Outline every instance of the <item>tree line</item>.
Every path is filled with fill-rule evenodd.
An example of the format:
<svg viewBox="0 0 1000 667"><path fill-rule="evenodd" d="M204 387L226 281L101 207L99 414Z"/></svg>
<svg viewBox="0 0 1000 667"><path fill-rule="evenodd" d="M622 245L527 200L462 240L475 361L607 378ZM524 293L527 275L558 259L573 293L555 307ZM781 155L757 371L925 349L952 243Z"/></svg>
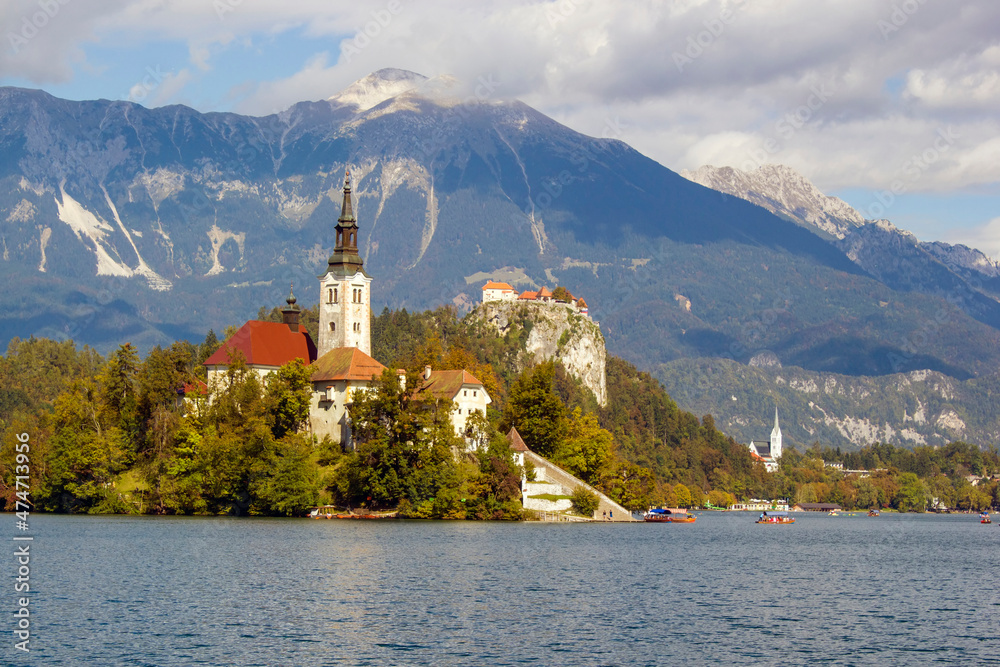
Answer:
<svg viewBox="0 0 1000 667"><path fill-rule="evenodd" d="M515 427L530 448L633 510L651 506L720 507L748 498L839 503L847 509L876 506L918 511L932 505L976 509L997 505L997 483L988 476L1000 470L997 451L963 443L909 450L879 443L852 453L814 447L802 453L787 448L778 472L770 475L750 454L748 448L717 430L710 414L699 418L678 408L655 379L621 359L609 356L607 368L608 403L600 407L592 393L556 362L538 363L524 352L531 319L516 320L502 336L474 318L460 318L452 307L417 313L385 310L372 321L373 356L389 368L407 369L406 387L417 387L423 366L466 369L482 381L493 400L485 416L471 419L467 433L455 435L449 418L451 406L402 388L394 371L376 380L376 391L356 396L352 410L356 448L350 452L308 433L309 369L297 360L262 379L237 358L207 401L203 395L204 361L221 345L213 331L199 345L183 341L152 349L143 360L129 343L103 357L90 348L43 339L13 340L0 361L0 495L7 508L13 507L16 433L28 432L32 439L31 488L36 510L62 512L188 514L299 515L318 504L398 510L402 516L459 519L520 519L520 477L533 474L516 466L505 433ZM868 477L851 476L825 463L875 471ZM279 311L261 311L260 319L279 319ZM970 475L987 476L976 486L969 481Z"/></svg>

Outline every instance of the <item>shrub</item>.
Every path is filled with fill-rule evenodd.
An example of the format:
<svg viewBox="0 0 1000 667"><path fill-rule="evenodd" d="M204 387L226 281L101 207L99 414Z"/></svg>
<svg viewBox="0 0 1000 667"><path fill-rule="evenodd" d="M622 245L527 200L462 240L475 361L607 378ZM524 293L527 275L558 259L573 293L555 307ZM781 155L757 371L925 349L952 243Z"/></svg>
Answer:
<svg viewBox="0 0 1000 667"><path fill-rule="evenodd" d="M570 497L574 510L579 514L585 516L592 517L599 506L599 499L597 495L591 491L581 486L577 486L574 490Z"/></svg>

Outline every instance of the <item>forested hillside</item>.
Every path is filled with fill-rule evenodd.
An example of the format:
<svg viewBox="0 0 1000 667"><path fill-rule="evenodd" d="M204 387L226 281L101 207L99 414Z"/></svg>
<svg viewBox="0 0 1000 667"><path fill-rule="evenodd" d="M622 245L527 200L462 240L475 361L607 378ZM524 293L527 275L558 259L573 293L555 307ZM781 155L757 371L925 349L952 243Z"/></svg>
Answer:
<svg viewBox="0 0 1000 667"><path fill-rule="evenodd" d="M755 497L839 502L847 508L876 505L920 511L936 498L940 505L975 509L997 503L996 480L972 486L966 477L1000 472L997 451L963 443L911 451L880 444L852 454L833 450L786 451L780 470L772 475L752 459L746 447L719 431L711 415L700 417L679 409L655 379L619 358L608 359L608 405L599 408L593 395L555 362L536 364L523 350L531 318L512 325L504 336L448 307L421 313L387 310L373 319L373 355L389 368L405 368L412 388L422 367L465 368L482 380L493 399L487 418L474 423L469 435L482 446L478 455L453 456L460 447L442 408L401 390L391 370L380 380L380 391L355 401L356 452L347 453L308 434L309 371L298 363L289 364L263 382L236 362L211 402L198 397L197 386L205 371L200 364L220 345L213 331L198 345L180 341L167 348L154 348L144 359L127 343L105 358L85 346L42 339L14 340L0 361L1 492L9 509L15 499L16 433L30 434L32 498L37 510L65 512L298 515L319 503L399 509L404 516L447 518L519 519L517 470L502 433L515 426L531 449L547 457L630 508L641 509L653 504L699 506ZM846 476L823 461L882 470L865 479ZM178 390L189 387L189 403Z"/></svg>

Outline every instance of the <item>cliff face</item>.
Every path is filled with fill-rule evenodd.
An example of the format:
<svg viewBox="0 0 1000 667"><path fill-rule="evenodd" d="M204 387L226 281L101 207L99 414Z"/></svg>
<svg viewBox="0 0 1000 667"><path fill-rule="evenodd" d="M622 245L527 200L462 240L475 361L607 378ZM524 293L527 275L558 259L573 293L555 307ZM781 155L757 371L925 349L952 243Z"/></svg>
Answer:
<svg viewBox="0 0 1000 667"><path fill-rule="evenodd" d="M501 336L519 322L527 322L531 324L525 347L527 355L533 355L536 361L559 360L571 375L579 380L592 391L602 407L607 404L606 365L606 351L604 338L599 326L586 316L577 313L568 305L556 303L491 302L478 305L475 315L494 327Z"/></svg>

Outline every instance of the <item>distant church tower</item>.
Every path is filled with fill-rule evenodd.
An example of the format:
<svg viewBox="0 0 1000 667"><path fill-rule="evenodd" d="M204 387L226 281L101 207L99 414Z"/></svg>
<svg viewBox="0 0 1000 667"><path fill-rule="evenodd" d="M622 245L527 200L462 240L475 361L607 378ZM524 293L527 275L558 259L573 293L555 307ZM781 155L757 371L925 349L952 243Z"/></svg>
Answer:
<svg viewBox="0 0 1000 667"><path fill-rule="evenodd" d="M775 409L775 420L773 429L770 436L770 451L771 457L775 460L779 459L782 454L782 436L779 425L777 406Z"/></svg>
<svg viewBox="0 0 1000 667"><path fill-rule="evenodd" d="M363 270L363 261L358 253L358 226L352 209L350 175L348 170L345 177L341 215L336 226L336 244L333 254L329 257L327 271L319 277L321 285L319 320L319 338L318 353L320 357L334 348L354 347L371 356L370 330L371 314L370 298L372 278Z"/></svg>

